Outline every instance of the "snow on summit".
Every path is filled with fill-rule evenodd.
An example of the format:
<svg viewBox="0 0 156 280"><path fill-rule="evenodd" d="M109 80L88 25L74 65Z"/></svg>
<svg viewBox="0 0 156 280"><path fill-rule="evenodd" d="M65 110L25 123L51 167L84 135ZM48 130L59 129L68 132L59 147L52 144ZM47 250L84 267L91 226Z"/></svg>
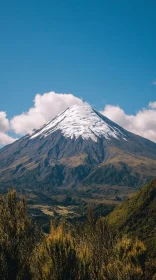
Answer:
<svg viewBox="0 0 156 280"><path fill-rule="evenodd" d="M93 109L88 105L81 106L79 105L73 105L58 115L53 119L45 124L41 129L36 131L30 138L31 139L40 136L40 137L44 136L45 137L54 132L61 129L62 134L66 137L70 137L71 139L75 138L76 139L81 136L84 140L90 138L94 141L97 141L98 137L104 136L108 141L112 138L121 139L125 139L126 135L124 135L122 131L114 125L107 123L104 117Z"/></svg>

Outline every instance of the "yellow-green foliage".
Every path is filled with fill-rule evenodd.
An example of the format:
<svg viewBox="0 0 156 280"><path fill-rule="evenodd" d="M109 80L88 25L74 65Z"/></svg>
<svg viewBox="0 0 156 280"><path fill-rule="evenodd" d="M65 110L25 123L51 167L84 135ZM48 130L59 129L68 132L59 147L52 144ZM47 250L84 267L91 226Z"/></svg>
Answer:
<svg viewBox="0 0 156 280"><path fill-rule="evenodd" d="M51 223L51 229L50 233L41 238L41 234L32 224L27 215L27 208L24 199L18 200L15 191L10 191L6 197L0 196L0 279L5 280L155 280L156 266L156 260L147 258L147 251L145 245L137 238L130 238L126 235L122 236L111 227L103 217L96 221L92 211L89 210L87 223L79 224L74 227L64 222L60 222L60 224L56 226L54 222Z"/></svg>
<svg viewBox="0 0 156 280"><path fill-rule="evenodd" d="M0 196L0 280L7 280L5 279L11 280L26 279L26 280L30 279L30 272L29 268L30 256L35 245L39 238L39 233L37 229L33 227L29 218L27 215L27 209L24 198L19 201L15 191L11 190L6 196Z"/></svg>
<svg viewBox="0 0 156 280"><path fill-rule="evenodd" d="M133 197L116 207L112 213L107 217L108 222L114 227L123 233L129 234L131 236L137 236L138 238L143 240L148 248L150 255L156 258L156 177L149 184L144 187Z"/></svg>
<svg viewBox="0 0 156 280"><path fill-rule="evenodd" d="M112 262L111 260L106 269L107 270L103 272L106 273L108 279L132 279L134 280L143 279L145 263L146 255L146 249L143 243L137 239L133 240L125 236L120 240L118 241L114 248L114 258Z"/></svg>
<svg viewBox="0 0 156 280"><path fill-rule="evenodd" d="M126 236L120 238L108 225L105 220L101 219L95 223L89 222L81 227L77 232L74 232L65 227L61 223L57 228L52 223L50 235L46 237L45 241L43 242L35 253L34 263L32 263L33 279L38 280L81 280L138 280L145 279L145 271L146 249L143 243L137 239L132 240Z"/></svg>
<svg viewBox="0 0 156 280"><path fill-rule="evenodd" d="M52 222L51 227L51 232L46 238L40 246L35 252L34 261L32 264L33 279L37 280L41 280L41 279L45 280L47 279L51 280L56 279L76 279L76 273L78 270L77 263L78 265L78 260L76 254L74 239L69 231L65 228L63 224L60 224L57 228Z"/></svg>

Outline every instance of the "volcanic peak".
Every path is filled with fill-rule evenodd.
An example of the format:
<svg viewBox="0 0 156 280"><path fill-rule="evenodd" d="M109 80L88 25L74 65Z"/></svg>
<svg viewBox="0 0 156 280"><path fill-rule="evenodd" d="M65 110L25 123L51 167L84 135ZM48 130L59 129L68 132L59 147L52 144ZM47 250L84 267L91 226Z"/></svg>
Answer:
<svg viewBox="0 0 156 280"><path fill-rule="evenodd" d="M127 141L126 136L119 127L101 114L88 105L84 105L82 106L78 105L74 105L69 107L64 111L48 122L40 129L34 132L29 138L32 139L38 137L45 137L53 133L58 130L61 130L62 134L67 138L68 137L76 139L80 136L84 140L91 138L95 143L99 137L103 137L108 140L111 140L111 138L115 138L119 140L123 139L123 140Z"/></svg>

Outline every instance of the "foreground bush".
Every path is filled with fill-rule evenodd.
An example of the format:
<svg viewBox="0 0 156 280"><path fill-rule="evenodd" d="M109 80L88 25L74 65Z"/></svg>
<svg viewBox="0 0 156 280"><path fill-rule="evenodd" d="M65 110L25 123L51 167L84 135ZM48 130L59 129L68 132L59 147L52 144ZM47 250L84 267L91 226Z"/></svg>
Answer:
<svg viewBox="0 0 156 280"><path fill-rule="evenodd" d="M78 270L78 259L76 254L75 245L74 239L72 238L70 233L65 231L62 225L55 227L54 224L51 224L51 231L50 233L40 246L35 249L34 255L33 262L31 267L34 279L38 280L42 280L50 279L48 280L59 279L72 279L72 280L76 279Z"/></svg>
<svg viewBox="0 0 156 280"><path fill-rule="evenodd" d="M32 265L33 279L40 280L68 280L136 280L146 279L145 272L146 249L143 243L136 239L133 240L125 236L121 238L111 230L104 220L99 220L97 223L93 224L88 223L81 227L81 233L80 229L76 232L61 224L56 228L52 223L51 233L37 249L35 253L34 261Z"/></svg>

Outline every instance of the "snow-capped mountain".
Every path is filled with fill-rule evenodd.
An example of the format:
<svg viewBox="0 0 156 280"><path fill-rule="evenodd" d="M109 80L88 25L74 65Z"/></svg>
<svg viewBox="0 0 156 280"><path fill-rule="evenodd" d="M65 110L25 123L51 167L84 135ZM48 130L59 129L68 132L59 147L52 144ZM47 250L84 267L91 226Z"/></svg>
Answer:
<svg viewBox="0 0 156 280"><path fill-rule="evenodd" d="M146 139L131 133L116 124L89 106L79 106L75 105L70 107L50 121L38 130L34 131L31 135L27 135L0 150L0 190L4 190L9 187L22 188L26 193L26 190L34 190L40 194L48 195L48 197L55 194L64 194L73 196L77 198L80 197L88 196L88 192L97 197L101 196L106 198L115 193L124 194L146 182L152 177L156 176L156 144Z"/></svg>
<svg viewBox="0 0 156 280"><path fill-rule="evenodd" d="M96 142L98 138L102 136L108 140L112 139L110 138L122 139L126 140L126 136L115 124L111 123L109 124L108 120L95 110L88 106L83 106L75 105L68 108L63 112L57 116L51 121L47 122L41 129L33 134L30 139L40 136L41 138L42 136L46 137L55 131L60 130L65 137L69 137L72 139L76 139L81 136L83 140L89 139L89 138Z"/></svg>

